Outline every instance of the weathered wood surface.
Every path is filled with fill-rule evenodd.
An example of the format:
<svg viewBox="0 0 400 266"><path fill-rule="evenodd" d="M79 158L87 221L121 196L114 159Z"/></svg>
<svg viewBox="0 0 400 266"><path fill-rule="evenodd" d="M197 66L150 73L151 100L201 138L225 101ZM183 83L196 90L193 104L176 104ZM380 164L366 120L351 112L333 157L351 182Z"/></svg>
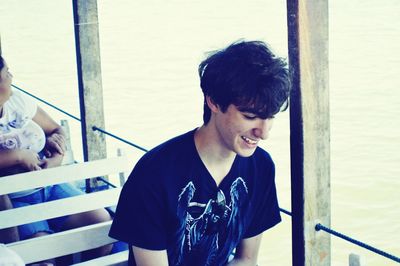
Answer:
<svg viewBox="0 0 400 266"><path fill-rule="evenodd" d="M330 228L330 135L328 74L328 0L288 0L289 59L293 85L292 89L290 110L291 128L292 216L292 239L293 265L314 265L323 266L330 265L330 235L324 232L316 232L315 226L318 222Z"/></svg>
<svg viewBox="0 0 400 266"><path fill-rule="evenodd" d="M62 165L72 164L75 163L74 156L71 143L70 130L68 120L64 120L66 119L60 121L60 124L65 133L65 137L66 149L64 153L63 162L62 160Z"/></svg>
<svg viewBox="0 0 400 266"><path fill-rule="evenodd" d="M102 87L101 64L99 38L99 29L97 9L97 0L73 0L73 6L75 35L78 81L79 87L80 108L82 131L83 153L85 161L95 160L99 159L106 158L106 144L105 135L97 131L93 131L93 126L100 128L105 129ZM90 180L90 187L96 188L98 185L96 179Z"/></svg>
<svg viewBox="0 0 400 266"><path fill-rule="evenodd" d="M349 266L360 266L362 265L360 260L360 256L356 254L351 253L349 256Z"/></svg>

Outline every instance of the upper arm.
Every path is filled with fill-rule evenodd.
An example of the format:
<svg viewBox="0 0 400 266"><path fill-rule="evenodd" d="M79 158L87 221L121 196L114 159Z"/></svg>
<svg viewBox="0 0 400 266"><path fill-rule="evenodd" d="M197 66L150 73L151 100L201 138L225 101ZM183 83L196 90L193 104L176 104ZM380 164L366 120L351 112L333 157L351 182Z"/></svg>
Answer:
<svg viewBox="0 0 400 266"><path fill-rule="evenodd" d="M36 113L32 119L35 122L43 129L46 135L48 135L55 131L56 130L60 129L60 127L44 110L38 106L37 109Z"/></svg>
<svg viewBox="0 0 400 266"><path fill-rule="evenodd" d="M257 259L260 246L262 237L262 233L260 234L250 238L242 239L241 241L236 249L236 251L234 261L240 262L244 264L237 264L240 265L256 265L257 263ZM232 263L233 266L236 263Z"/></svg>
<svg viewBox="0 0 400 266"><path fill-rule="evenodd" d="M151 250L140 248L141 247L132 246L133 254L134 252L135 261L137 266L168 266L168 262L167 251L165 250Z"/></svg>

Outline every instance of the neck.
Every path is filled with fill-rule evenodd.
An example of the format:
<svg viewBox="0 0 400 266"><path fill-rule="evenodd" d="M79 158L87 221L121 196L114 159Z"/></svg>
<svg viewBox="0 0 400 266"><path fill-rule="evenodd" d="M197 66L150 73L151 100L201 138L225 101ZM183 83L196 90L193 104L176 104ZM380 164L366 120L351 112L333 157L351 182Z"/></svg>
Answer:
<svg viewBox="0 0 400 266"><path fill-rule="evenodd" d="M209 172L212 176L218 185L222 180L226 176L230 170L236 156L234 152L226 150L221 144L216 133L213 128L208 125L204 125L195 132L195 145L201 159L204 164Z"/></svg>
<svg viewBox="0 0 400 266"><path fill-rule="evenodd" d="M236 155L236 153L230 150L227 150L222 144L219 136L214 127L207 124L197 129L195 133L195 141L196 147L199 153L204 156L208 159L215 162L233 161Z"/></svg>

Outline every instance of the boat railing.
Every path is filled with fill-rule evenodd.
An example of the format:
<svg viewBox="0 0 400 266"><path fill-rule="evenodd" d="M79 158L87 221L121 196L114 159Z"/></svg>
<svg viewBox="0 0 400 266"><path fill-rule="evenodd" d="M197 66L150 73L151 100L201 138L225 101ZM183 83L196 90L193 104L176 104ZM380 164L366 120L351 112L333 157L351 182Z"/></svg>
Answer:
<svg viewBox="0 0 400 266"><path fill-rule="evenodd" d="M400 257L394 255L361 241L340 232L319 223L315 225L315 231L322 231L346 241L377 254L382 256L395 262L400 263ZM37 100L75 120L81 122L80 118L79 118L44 100L13 84L12 85L13 87L34 98ZM94 126L92 128L93 131L98 131L104 134L131 146L144 152L147 152L148 150L130 141L120 137L115 134L105 130L105 129ZM353 254L349 254L349 266L361 266L360 259L359 255ZM291 217L292 217L292 213L290 211L280 208L281 212ZM113 187L115 187L113 184L106 180L102 179L102 181Z"/></svg>

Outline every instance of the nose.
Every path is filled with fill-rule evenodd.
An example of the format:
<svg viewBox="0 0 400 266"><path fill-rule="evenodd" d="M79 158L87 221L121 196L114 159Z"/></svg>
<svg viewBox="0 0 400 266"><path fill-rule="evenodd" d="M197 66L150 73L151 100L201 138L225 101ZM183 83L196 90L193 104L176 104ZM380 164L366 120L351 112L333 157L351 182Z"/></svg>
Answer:
<svg viewBox="0 0 400 266"><path fill-rule="evenodd" d="M253 129L253 133L256 138L259 138L264 140L267 139L269 135L269 131L271 130L273 124L273 120L272 118L268 118L266 119L259 119L257 126Z"/></svg>

